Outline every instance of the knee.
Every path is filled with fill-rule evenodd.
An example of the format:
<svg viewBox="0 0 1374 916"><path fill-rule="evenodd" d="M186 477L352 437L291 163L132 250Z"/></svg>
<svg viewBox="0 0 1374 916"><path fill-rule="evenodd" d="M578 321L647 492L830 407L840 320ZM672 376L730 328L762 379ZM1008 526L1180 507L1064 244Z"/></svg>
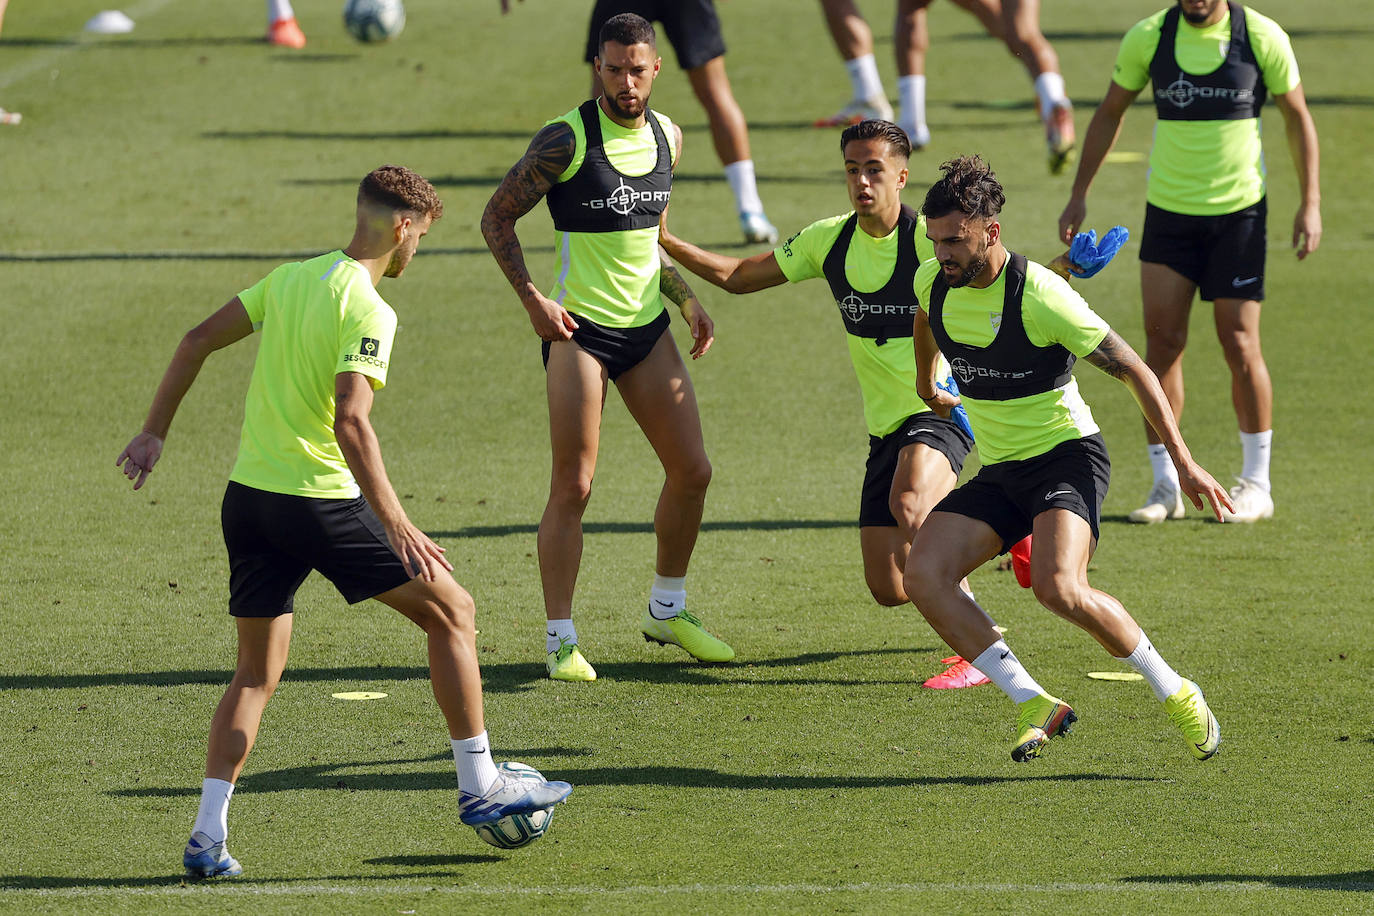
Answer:
<svg viewBox="0 0 1374 916"><path fill-rule="evenodd" d="M1234 368L1246 368L1262 358L1258 334L1245 330L1238 329L1227 332L1219 332L1218 336L1226 361Z"/></svg>
<svg viewBox="0 0 1374 916"><path fill-rule="evenodd" d="M709 460L703 455L700 459L681 466L669 471L669 479L675 488L691 496L703 496L708 488L713 474L713 469Z"/></svg>
<svg viewBox="0 0 1374 916"><path fill-rule="evenodd" d="M438 637L450 640L463 639L470 641L475 637L475 604L470 594L454 581L449 586L437 589L434 598L426 603L425 611L415 621L430 637Z"/></svg>
<svg viewBox="0 0 1374 916"><path fill-rule="evenodd" d="M909 599L903 587L903 580L894 575L882 576L868 576L866 583L875 602L884 607L897 607L908 603Z"/></svg>
<svg viewBox="0 0 1374 916"><path fill-rule="evenodd" d="M1183 352L1187 343L1187 328L1156 326L1146 328L1147 339L1146 352L1147 361L1152 367L1161 362L1170 363L1177 359Z"/></svg>
<svg viewBox="0 0 1374 916"><path fill-rule="evenodd" d="M1032 590L1039 603L1059 616L1072 621L1079 619L1085 596L1085 587L1072 576L1062 573L1057 573L1044 577L1033 577Z"/></svg>
<svg viewBox="0 0 1374 916"><path fill-rule="evenodd" d="M564 475L555 474L550 491L550 503L566 510L574 511L579 515L585 510L590 498L592 487L592 476L584 474L577 473Z"/></svg>
<svg viewBox="0 0 1374 916"><path fill-rule="evenodd" d="M937 588L940 581L940 570L931 563L915 553L909 557L902 579L902 587L908 599L920 607L932 591Z"/></svg>

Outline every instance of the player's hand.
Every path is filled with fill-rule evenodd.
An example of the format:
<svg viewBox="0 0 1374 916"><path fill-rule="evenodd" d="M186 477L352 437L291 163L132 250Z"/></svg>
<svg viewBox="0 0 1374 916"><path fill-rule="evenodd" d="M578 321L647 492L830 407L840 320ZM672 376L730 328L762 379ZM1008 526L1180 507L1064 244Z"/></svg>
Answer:
<svg viewBox="0 0 1374 916"><path fill-rule="evenodd" d="M1225 521L1220 511L1223 505L1228 511L1234 511L1234 507L1226 490L1206 471L1190 459L1182 463L1176 462L1181 491L1197 509L1204 510L1203 498L1209 503L1215 516L1219 522Z"/></svg>
<svg viewBox="0 0 1374 916"><path fill-rule="evenodd" d="M1078 197L1071 197L1059 218L1059 233L1061 241L1069 245L1086 218L1086 199Z"/></svg>
<svg viewBox="0 0 1374 916"><path fill-rule="evenodd" d="M542 340L549 341L568 340L579 326L571 314L559 304L536 291L525 304L532 325L536 333Z"/></svg>
<svg viewBox="0 0 1374 916"><path fill-rule="evenodd" d="M1066 280L1070 280L1071 270L1075 265L1069 260L1067 251L1066 251L1044 265Z"/></svg>
<svg viewBox="0 0 1374 916"><path fill-rule="evenodd" d="M413 577L418 576L427 582L433 581L441 570L452 571L454 566L445 558L445 548L438 545L405 518L399 522L386 526L389 542L401 561L408 574Z"/></svg>
<svg viewBox="0 0 1374 916"><path fill-rule="evenodd" d="M147 432L140 432L125 447L116 462L116 466L122 466L122 470L127 478L134 481L133 489L137 490L142 487L160 457L163 448L164 440Z"/></svg>
<svg viewBox="0 0 1374 916"><path fill-rule="evenodd" d="M944 388L937 386L935 390L935 396L928 399L923 399L923 403L940 417L949 418L953 409L961 404L960 397L951 393Z"/></svg>
<svg viewBox="0 0 1374 916"><path fill-rule="evenodd" d="M689 298L679 305L683 316L688 322L693 340L693 345L690 351L691 358L695 360L706 354L714 340L714 323L701 304L696 298Z"/></svg>
<svg viewBox="0 0 1374 916"><path fill-rule="evenodd" d="M511 6L510 0L500 0L500 8L502 15L508 14L510 10Z"/></svg>
<svg viewBox="0 0 1374 916"><path fill-rule="evenodd" d="M1319 208L1315 205L1304 205L1299 208L1294 223L1292 245L1296 252L1298 259L1303 259L1318 248L1322 233L1322 223Z"/></svg>

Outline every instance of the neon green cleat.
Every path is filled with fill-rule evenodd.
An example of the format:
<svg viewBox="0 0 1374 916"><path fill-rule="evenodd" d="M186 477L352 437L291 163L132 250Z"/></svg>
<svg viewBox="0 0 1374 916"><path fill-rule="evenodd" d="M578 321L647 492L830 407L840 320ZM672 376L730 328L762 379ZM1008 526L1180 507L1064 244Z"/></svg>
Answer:
<svg viewBox="0 0 1374 916"><path fill-rule="evenodd" d="M577 644L560 640L559 648L547 654L547 668L549 678L563 681L588 682L596 680L596 672L580 652Z"/></svg>
<svg viewBox="0 0 1374 916"><path fill-rule="evenodd" d="M665 620L657 619L647 609L641 626L645 640L663 645L676 645L683 648L696 659L707 662L724 662L732 660L736 654L730 646L707 631L698 618L684 610L679 610L676 616Z"/></svg>
<svg viewBox="0 0 1374 916"><path fill-rule="evenodd" d="M1068 734L1078 717L1069 705L1056 698L1042 694L1018 705L1017 712L1018 740L1010 755L1015 762L1024 762L1039 755L1042 747L1052 738Z"/></svg>
<svg viewBox="0 0 1374 916"><path fill-rule="evenodd" d="M1174 694L1165 700L1165 709L1171 720L1182 732L1194 756L1200 760L1208 759L1217 753L1221 742L1221 736L1218 723L1205 700L1199 686L1190 680L1183 679L1182 687Z"/></svg>

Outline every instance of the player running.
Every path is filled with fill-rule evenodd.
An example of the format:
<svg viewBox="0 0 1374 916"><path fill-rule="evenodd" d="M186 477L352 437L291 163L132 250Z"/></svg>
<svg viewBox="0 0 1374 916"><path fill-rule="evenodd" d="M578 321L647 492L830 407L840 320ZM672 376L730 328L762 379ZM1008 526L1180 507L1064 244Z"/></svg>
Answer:
<svg viewBox="0 0 1374 916"><path fill-rule="evenodd" d="M400 277L443 205L429 182L408 169L384 165L365 176L358 189L355 233L347 248L281 267L231 300L184 336L155 394L142 431L128 443L116 462L138 490L156 466L175 412L209 355L260 330L262 335L247 394L239 451L223 501L222 520L230 567L229 611L237 623L237 668L212 720L200 808L182 860L188 877L231 877L243 871L227 849L227 811L234 787L256 738L263 712L284 671L291 637L294 594L313 568L325 575L351 605L373 597L414 621L427 635L432 688L448 726L460 790L460 821L473 826L558 803L572 791L566 782L505 779L492 760L483 718L482 688L474 641L474 607L471 597L453 578L444 550L409 521L384 469L379 443L369 419L374 393L385 384L398 318L374 288L382 277Z"/></svg>
<svg viewBox="0 0 1374 916"><path fill-rule="evenodd" d="M1177 675L1117 599L1089 585L1086 568L1098 541L1100 510L1111 473L1104 442L1070 371L1080 356L1130 387L1147 421L1158 431L1176 465L1184 493L1200 508L1205 496L1219 519L1230 501L1221 486L1192 459L1157 380L1131 349L1071 288L1048 269L1004 248L998 217L1006 195L988 164L975 155L943 163L944 177L928 190L922 209L936 254L917 271L915 337L918 395L942 416L962 401L979 445L982 470L936 505L916 535L904 578L907 593L939 635L1002 689L1017 705L1017 738L1011 753L1016 762L1036 757L1051 738L1066 733L1078 716L1069 705L1045 692L1018 661L985 612L958 587L968 573L1033 530L1031 577L1035 596L1046 607L1089 632L1109 652L1141 673L1199 760L1217 753L1221 730L1196 684ZM962 398L936 387L940 353L953 365Z"/></svg>

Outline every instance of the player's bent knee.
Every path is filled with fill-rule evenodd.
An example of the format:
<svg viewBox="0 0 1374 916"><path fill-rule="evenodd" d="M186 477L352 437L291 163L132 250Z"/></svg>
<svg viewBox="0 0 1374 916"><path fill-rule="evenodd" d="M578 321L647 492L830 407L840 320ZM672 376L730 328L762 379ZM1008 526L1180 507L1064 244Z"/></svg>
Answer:
<svg viewBox="0 0 1374 916"><path fill-rule="evenodd" d="M891 583L876 585L870 582L869 587L871 595L878 604L884 607L897 607L910 602L904 590Z"/></svg>
<svg viewBox="0 0 1374 916"><path fill-rule="evenodd" d="M1032 579L1032 590L1036 598L1042 605L1056 614L1076 623L1083 617L1082 610L1086 593L1080 583L1067 576L1054 575L1040 579Z"/></svg>
<svg viewBox="0 0 1374 916"><path fill-rule="evenodd" d="M703 457L699 460L668 472L670 479L675 488L691 494L704 494L708 488L712 478L713 469L709 460Z"/></svg>

